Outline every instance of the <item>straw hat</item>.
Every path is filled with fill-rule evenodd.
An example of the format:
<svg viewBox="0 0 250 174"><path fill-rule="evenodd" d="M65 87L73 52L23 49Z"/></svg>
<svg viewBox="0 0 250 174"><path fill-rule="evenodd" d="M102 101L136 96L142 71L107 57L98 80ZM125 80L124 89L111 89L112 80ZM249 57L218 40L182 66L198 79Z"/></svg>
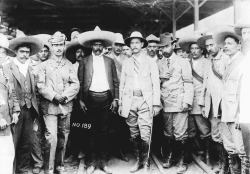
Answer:
<svg viewBox="0 0 250 174"><path fill-rule="evenodd" d="M9 48L13 50L16 50L20 45L25 44L30 45L31 49L30 52L30 56L31 56L38 53L44 46L43 42L39 39L32 36L23 36L21 37L15 38L10 41L10 43Z"/></svg>
<svg viewBox="0 0 250 174"><path fill-rule="evenodd" d="M159 46L165 46L169 44L175 43L176 41L171 37L173 36L169 35L161 34L160 37L160 42L156 45Z"/></svg>
<svg viewBox="0 0 250 174"><path fill-rule="evenodd" d="M204 36L200 37L197 41L197 43L200 47L205 49L206 47L206 43L205 45L206 40L211 39L213 39L212 33L209 33Z"/></svg>
<svg viewBox="0 0 250 174"><path fill-rule="evenodd" d="M129 37L125 39L125 44L129 47L130 47L130 43L132 39L137 38L141 40L144 44L142 48L143 48L147 47L148 43L146 39L142 37L142 34L140 32L136 31L135 31L131 33L130 37Z"/></svg>
<svg viewBox="0 0 250 174"><path fill-rule="evenodd" d="M160 39L155 36L156 35L151 34L150 35L146 37L147 42L154 42L159 43L160 41Z"/></svg>
<svg viewBox="0 0 250 174"><path fill-rule="evenodd" d="M120 44L125 45L123 37L124 36L120 33L115 33L115 42L113 43L117 43Z"/></svg>
<svg viewBox="0 0 250 174"><path fill-rule="evenodd" d="M39 35L35 35L33 36L41 40L44 44L44 45L48 47L51 52L51 44L49 42L50 37L51 39L51 35L47 34L37 34Z"/></svg>
<svg viewBox="0 0 250 174"><path fill-rule="evenodd" d="M187 37L180 38L179 43L180 47L187 52L191 51L190 50L190 45L194 43L197 43L197 41L200 36L192 35L191 36L187 36Z"/></svg>
<svg viewBox="0 0 250 174"><path fill-rule="evenodd" d="M106 47L108 46L112 46L115 40L115 35L114 33L109 31L105 31L101 30L97 25L93 31L88 31L80 34L77 39L81 45L83 45L85 47L91 47L91 42L96 40L100 40L104 42L104 46Z"/></svg>
<svg viewBox="0 0 250 174"><path fill-rule="evenodd" d="M1 33L0 34L0 47L1 47L7 50L7 54L12 57L15 57L16 55L16 53L12 50L9 48L9 41L5 35Z"/></svg>

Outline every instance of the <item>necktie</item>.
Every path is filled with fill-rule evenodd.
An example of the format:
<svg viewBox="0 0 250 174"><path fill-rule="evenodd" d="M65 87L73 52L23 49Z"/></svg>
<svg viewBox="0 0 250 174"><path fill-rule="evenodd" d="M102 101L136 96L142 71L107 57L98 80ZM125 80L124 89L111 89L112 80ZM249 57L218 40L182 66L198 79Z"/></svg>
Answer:
<svg viewBox="0 0 250 174"><path fill-rule="evenodd" d="M139 61L135 58L133 58L134 62L134 70L138 75L139 71L140 64Z"/></svg>
<svg viewBox="0 0 250 174"><path fill-rule="evenodd" d="M169 69L170 64L170 60L171 59L167 58L167 65Z"/></svg>

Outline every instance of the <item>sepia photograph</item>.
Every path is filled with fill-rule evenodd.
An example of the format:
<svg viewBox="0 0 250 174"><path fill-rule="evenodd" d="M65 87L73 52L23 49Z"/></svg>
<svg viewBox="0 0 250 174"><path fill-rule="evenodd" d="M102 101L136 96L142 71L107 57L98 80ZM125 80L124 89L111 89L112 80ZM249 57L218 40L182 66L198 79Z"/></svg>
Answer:
<svg viewBox="0 0 250 174"><path fill-rule="evenodd" d="M250 10L250 0L0 0L0 174L250 174Z"/></svg>

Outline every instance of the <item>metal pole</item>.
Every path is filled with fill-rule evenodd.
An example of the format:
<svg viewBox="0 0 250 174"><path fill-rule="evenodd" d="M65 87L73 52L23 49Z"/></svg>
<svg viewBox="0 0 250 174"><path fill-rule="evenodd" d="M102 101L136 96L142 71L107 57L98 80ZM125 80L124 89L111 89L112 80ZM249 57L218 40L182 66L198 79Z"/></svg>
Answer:
<svg viewBox="0 0 250 174"><path fill-rule="evenodd" d="M199 19L199 0L194 0L194 31L197 31L199 27L198 25Z"/></svg>
<svg viewBox="0 0 250 174"><path fill-rule="evenodd" d="M173 4L172 9L173 10L172 13L172 24L173 25L172 28L173 26L172 30L174 40L176 37L176 3L175 5L176 1L177 0L173 0Z"/></svg>
<svg viewBox="0 0 250 174"><path fill-rule="evenodd" d="M234 0L234 25L240 17L241 13L240 14L241 8L240 10L241 6L241 0Z"/></svg>

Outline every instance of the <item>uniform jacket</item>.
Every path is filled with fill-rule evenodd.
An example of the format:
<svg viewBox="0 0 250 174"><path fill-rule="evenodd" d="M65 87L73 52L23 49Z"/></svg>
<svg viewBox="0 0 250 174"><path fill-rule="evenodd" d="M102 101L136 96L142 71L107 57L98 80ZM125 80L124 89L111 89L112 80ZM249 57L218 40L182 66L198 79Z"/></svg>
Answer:
<svg viewBox="0 0 250 174"><path fill-rule="evenodd" d="M164 58L158 61L158 66L159 70L160 78L165 78L166 74L166 73L170 73L173 75L168 80L161 84L161 99L164 111L165 112L181 112L183 111L182 106L183 102L188 104L192 107L194 93L193 80L191 66L189 62L173 53L173 56L168 69L167 62L168 61Z"/></svg>
<svg viewBox="0 0 250 174"><path fill-rule="evenodd" d="M145 53L141 53L143 54L142 60L140 64L140 70L138 75L139 83L142 88L141 90L143 95L144 100L145 100L149 107L151 113L153 113L153 107L154 105L158 106L162 105L160 103L160 90L159 75L157 66L156 62ZM119 92L120 96L119 103L122 107L122 112L121 116L127 118L131 107L133 98L134 80L134 63L133 58L129 58L124 61L122 68L121 78L120 83Z"/></svg>
<svg viewBox="0 0 250 174"><path fill-rule="evenodd" d="M193 102L192 107L192 108L189 113L192 114L202 114L201 106L199 105L199 101L201 97L202 93L204 80L205 74L205 72L207 68L209 60L203 57L201 57L200 60L198 60L196 67L194 67L192 66L193 70L201 77L203 78L203 83L202 83L199 81L193 76L194 94ZM192 60L191 63L192 64Z"/></svg>
<svg viewBox="0 0 250 174"><path fill-rule="evenodd" d="M55 115L62 114L62 110L53 101L54 97L58 94L64 96L68 97L67 98L66 104L61 104L63 107L67 112L71 112L72 111L73 103L72 99L76 96L79 91L79 81L72 63L65 58L62 59L61 62L58 62L56 57L51 57L50 59L42 63L41 62L40 68L38 72L38 80L37 85L39 93L42 95L41 101L41 109L44 115L45 114L51 114Z"/></svg>
<svg viewBox="0 0 250 174"><path fill-rule="evenodd" d="M13 78L13 81L16 93L21 93L18 91L22 91L22 89L24 87L21 86L20 75L19 68L14 64L16 63L12 62L11 63L6 65L6 66L9 70L9 72ZM39 114L38 106L37 102L36 91L36 83L35 78L32 72L32 69L29 65L28 69L27 74L28 72L31 79L31 88L32 92L31 99L31 103L34 109L36 110L37 114L36 116L40 115ZM23 107L24 103L19 103L21 108ZM21 100L20 96L19 95L18 98L20 102Z"/></svg>
<svg viewBox="0 0 250 174"><path fill-rule="evenodd" d="M240 64L244 58L245 58L241 52L238 52L236 56L229 65L226 66L226 68L225 72L223 76L223 82L222 101L222 116L221 121L224 122L237 122L239 118L239 105L240 85L240 79L242 72L240 69Z"/></svg>
<svg viewBox="0 0 250 174"><path fill-rule="evenodd" d="M3 67L3 71L4 77L3 79L0 79L1 86L5 86L5 90L1 89L0 91L0 95L3 96L2 91L4 91L4 93L7 93L7 98L3 98L3 99L8 106L6 106L10 109L8 110L1 111L0 119L2 117L8 122L6 123L10 123L12 119L12 114L18 112L20 112L20 108L18 98L15 91L13 80L13 78L10 72L7 68ZM10 134L10 128L9 126L4 130L0 130L0 136L5 136Z"/></svg>
<svg viewBox="0 0 250 174"><path fill-rule="evenodd" d="M94 56L90 55L80 61L79 66L78 72L78 76L80 83L80 90L77 98L85 103L86 101L89 89L92 82L93 72L93 57ZM119 84L115 65L114 60L106 56L103 56L105 66L106 74L109 86L113 99L118 99L119 97Z"/></svg>
<svg viewBox="0 0 250 174"><path fill-rule="evenodd" d="M215 70L221 75L223 76L223 75L225 71L226 67L229 57L221 50L215 58L211 59L208 61L208 65L205 73L203 87L201 97L199 103L201 106L205 107L205 117L207 118L209 117L209 113L212 105L214 118L215 117L217 117L220 104L222 99L223 81L218 78L214 73L212 69L212 62L213 60Z"/></svg>

